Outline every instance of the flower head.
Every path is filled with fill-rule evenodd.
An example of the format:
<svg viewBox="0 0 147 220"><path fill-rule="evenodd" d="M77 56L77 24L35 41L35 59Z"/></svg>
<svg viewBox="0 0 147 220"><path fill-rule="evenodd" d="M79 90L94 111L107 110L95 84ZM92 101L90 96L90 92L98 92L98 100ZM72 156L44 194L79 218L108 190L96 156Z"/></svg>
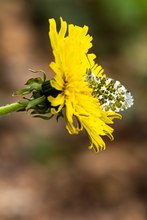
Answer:
<svg viewBox="0 0 147 220"><path fill-rule="evenodd" d="M102 107L106 104L101 102L101 95L104 99L103 93L99 95L95 92L94 82L99 79L102 80L103 78L107 85L108 83L107 79L101 66L95 63L94 59L97 57L92 53L88 53L88 51L92 46L92 37L88 33L88 26L81 27L71 24L67 25L66 21L64 21L60 18L61 23L61 27L59 31L57 31L55 19L49 19L50 28L49 32L49 36L54 57L54 61L49 65L55 74L54 78L50 80L51 85L54 89L58 91L57 96L49 95L48 100L51 104L51 112L53 115L58 113L65 109L63 113L66 125L66 127L70 134L78 134L81 130L85 129L90 139L90 144L89 149L94 148L95 151L101 150L105 149L105 144L101 136L107 136L111 139L113 139L112 133L114 129L109 126L113 123L113 118L121 118L121 115L112 110L108 111L109 109Z"/></svg>

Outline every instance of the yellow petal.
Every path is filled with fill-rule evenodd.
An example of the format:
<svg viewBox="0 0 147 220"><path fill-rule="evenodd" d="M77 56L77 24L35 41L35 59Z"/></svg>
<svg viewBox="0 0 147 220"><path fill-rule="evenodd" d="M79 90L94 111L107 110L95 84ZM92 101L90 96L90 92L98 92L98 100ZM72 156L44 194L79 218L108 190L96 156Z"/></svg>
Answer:
<svg viewBox="0 0 147 220"><path fill-rule="evenodd" d="M64 96L62 93L60 94L55 98L51 96L48 97L48 101L51 102L52 107L53 106L63 105L64 103Z"/></svg>

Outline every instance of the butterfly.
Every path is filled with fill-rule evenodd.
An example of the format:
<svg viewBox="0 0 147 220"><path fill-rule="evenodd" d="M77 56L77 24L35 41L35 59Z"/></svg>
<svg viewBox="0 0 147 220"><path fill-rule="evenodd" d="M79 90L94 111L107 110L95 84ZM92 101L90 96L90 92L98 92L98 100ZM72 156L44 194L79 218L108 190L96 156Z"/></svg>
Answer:
<svg viewBox="0 0 147 220"><path fill-rule="evenodd" d="M103 111L107 111L112 112L112 111L117 112L123 111L129 108L133 105L134 101L133 97L129 91L117 80L115 80L111 78L103 76L98 76L93 73L91 69L88 69L86 73L86 80L91 88L92 88L92 95L97 98L98 98L101 107Z"/></svg>

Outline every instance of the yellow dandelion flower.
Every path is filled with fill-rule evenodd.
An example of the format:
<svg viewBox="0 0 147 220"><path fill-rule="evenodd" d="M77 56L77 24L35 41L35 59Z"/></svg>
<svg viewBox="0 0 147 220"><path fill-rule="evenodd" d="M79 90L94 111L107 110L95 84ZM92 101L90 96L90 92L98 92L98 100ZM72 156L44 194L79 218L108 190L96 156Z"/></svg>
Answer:
<svg viewBox="0 0 147 220"><path fill-rule="evenodd" d="M121 115L117 113L132 106L134 101L130 92L117 80L112 79L106 76L101 66L95 63L95 54L88 52L92 45L92 38L88 33L88 26L81 27L70 24L68 25L61 17L61 27L59 31L57 31L55 19L49 19L50 28L49 32L49 36L54 57L54 61L50 65L55 74L55 75L52 79L48 80L44 71L40 70L29 70L32 72L38 73L38 72L43 74L43 78L39 77L29 79L25 84L25 88L14 92L13 95L20 95L22 96L30 94L32 96L25 98L25 97L17 102L4 106L0 107L0 116L3 116L9 113L17 111L29 111L32 117L41 118L45 120L50 120L55 114L59 119L60 115L64 117L67 129L70 134L77 134L84 129L88 135L90 140L90 144L89 148L97 151L105 149L105 143L102 137L107 136L113 141L113 128L110 126L115 118L121 118Z"/></svg>
<svg viewBox="0 0 147 220"><path fill-rule="evenodd" d="M113 118L121 118L121 115L113 111L107 111L103 110L102 105L99 99L93 92L92 85L88 79L88 73L93 74L93 78L98 77L102 79L107 79L105 75L103 74L103 70L101 66L95 64L94 59L96 58L95 54L89 54L88 51L92 46L92 37L88 33L88 26L81 27L71 24L67 25L66 21L64 21L60 18L61 23L61 27L58 33L56 26L56 23L54 19L49 19L50 28L49 32L49 36L53 53L55 60L50 65L55 74L54 78L50 80L51 86L61 92L55 97L49 95L48 100L51 104L51 114L58 114L64 107L64 118L66 123L66 127L70 134L78 134L81 130L85 129L90 139L90 144L89 149L93 148L96 152L100 149L101 150L105 150L105 144L101 136L108 136L112 141L113 139L112 133L113 129L108 125L113 123ZM91 73L91 65L93 67ZM90 79L92 81L92 75Z"/></svg>

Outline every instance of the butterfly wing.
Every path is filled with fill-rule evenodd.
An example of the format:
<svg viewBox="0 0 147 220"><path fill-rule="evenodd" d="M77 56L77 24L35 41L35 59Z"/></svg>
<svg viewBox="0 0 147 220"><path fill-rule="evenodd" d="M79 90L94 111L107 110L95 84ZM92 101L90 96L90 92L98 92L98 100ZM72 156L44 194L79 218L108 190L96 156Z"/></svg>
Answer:
<svg viewBox="0 0 147 220"><path fill-rule="evenodd" d="M98 98L99 101L101 106L104 111L109 111L119 112L127 109L131 107L132 106L134 101L132 96L130 92L117 80L115 80L111 78L101 76L97 76L90 70L88 70L87 73L87 81L89 84L89 85L93 90L93 95Z"/></svg>

